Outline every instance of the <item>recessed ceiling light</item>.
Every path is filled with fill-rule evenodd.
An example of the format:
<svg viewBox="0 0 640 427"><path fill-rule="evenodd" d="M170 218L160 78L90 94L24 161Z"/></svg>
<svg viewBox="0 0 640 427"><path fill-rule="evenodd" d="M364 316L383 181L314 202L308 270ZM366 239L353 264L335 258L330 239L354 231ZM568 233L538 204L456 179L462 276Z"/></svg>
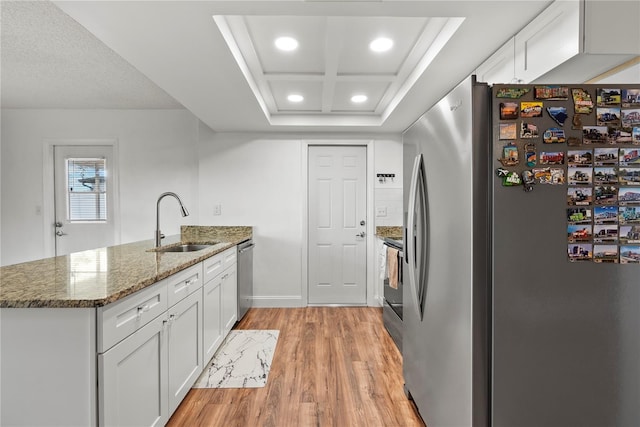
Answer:
<svg viewBox="0 0 640 427"><path fill-rule="evenodd" d="M291 37L280 37L275 40L275 46L279 49L285 51L291 51L295 50L298 46L298 41L295 39Z"/></svg>
<svg viewBox="0 0 640 427"><path fill-rule="evenodd" d="M298 94L290 94L292 95L288 95L287 99L291 102L296 103L302 102L304 99L304 97L302 95Z"/></svg>
<svg viewBox="0 0 640 427"><path fill-rule="evenodd" d="M381 37L372 41L369 46L370 49L375 52L384 52L390 50L393 46L393 40L390 39L385 37Z"/></svg>
<svg viewBox="0 0 640 427"><path fill-rule="evenodd" d="M368 97L366 95L358 94L360 95L355 95L351 97L351 101L354 103L362 103L366 101L367 101Z"/></svg>

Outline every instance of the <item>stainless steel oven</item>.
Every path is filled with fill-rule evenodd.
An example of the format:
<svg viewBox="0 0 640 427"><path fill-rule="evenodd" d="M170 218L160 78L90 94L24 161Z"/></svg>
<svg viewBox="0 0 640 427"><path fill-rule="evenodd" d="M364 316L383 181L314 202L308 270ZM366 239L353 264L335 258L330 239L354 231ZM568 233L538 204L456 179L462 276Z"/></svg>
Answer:
<svg viewBox="0 0 640 427"><path fill-rule="evenodd" d="M384 243L386 250L388 266L395 264L395 269L387 268L387 276L384 280L383 322L387 330L400 351L402 351L402 338L403 298L403 282L402 278L403 242L398 240L385 238ZM395 257L395 260L389 258Z"/></svg>

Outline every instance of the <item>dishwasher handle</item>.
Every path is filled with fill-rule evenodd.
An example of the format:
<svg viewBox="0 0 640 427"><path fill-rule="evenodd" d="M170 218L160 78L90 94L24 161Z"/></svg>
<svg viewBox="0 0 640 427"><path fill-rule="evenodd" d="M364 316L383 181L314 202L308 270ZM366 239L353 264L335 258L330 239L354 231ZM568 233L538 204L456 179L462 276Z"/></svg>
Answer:
<svg viewBox="0 0 640 427"><path fill-rule="evenodd" d="M238 253L242 253L247 251L252 250L255 245L256 244L252 242L248 242L238 247Z"/></svg>

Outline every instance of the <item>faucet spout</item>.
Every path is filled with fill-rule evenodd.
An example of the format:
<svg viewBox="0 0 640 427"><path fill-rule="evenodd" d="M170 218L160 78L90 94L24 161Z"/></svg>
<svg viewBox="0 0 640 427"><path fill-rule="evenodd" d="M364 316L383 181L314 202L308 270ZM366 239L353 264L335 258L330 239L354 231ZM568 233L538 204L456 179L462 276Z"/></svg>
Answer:
<svg viewBox="0 0 640 427"><path fill-rule="evenodd" d="M156 248L161 247L161 240L164 236L162 234L160 230L160 202L163 198L167 196L171 196L175 198L178 202L180 206L181 216L185 217L189 215L188 211L177 194L172 192L165 192L160 195L157 200L156 209L156 221L155 240L155 244Z"/></svg>

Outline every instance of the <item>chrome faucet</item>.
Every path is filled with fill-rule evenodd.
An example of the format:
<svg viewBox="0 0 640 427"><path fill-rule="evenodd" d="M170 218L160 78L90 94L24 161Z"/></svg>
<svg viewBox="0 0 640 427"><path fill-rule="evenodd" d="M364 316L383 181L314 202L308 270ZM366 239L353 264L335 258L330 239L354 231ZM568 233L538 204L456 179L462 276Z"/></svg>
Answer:
<svg viewBox="0 0 640 427"><path fill-rule="evenodd" d="M163 198L167 196L171 196L175 198L178 202L180 204L181 214L184 218L190 214L184 206L178 195L172 192L165 192L159 196L157 201L156 212L156 221L155 240L155 244L156 248L161 247L161 239L164 238L160 230L160 215L159 210L160 202Z"/></svg>

